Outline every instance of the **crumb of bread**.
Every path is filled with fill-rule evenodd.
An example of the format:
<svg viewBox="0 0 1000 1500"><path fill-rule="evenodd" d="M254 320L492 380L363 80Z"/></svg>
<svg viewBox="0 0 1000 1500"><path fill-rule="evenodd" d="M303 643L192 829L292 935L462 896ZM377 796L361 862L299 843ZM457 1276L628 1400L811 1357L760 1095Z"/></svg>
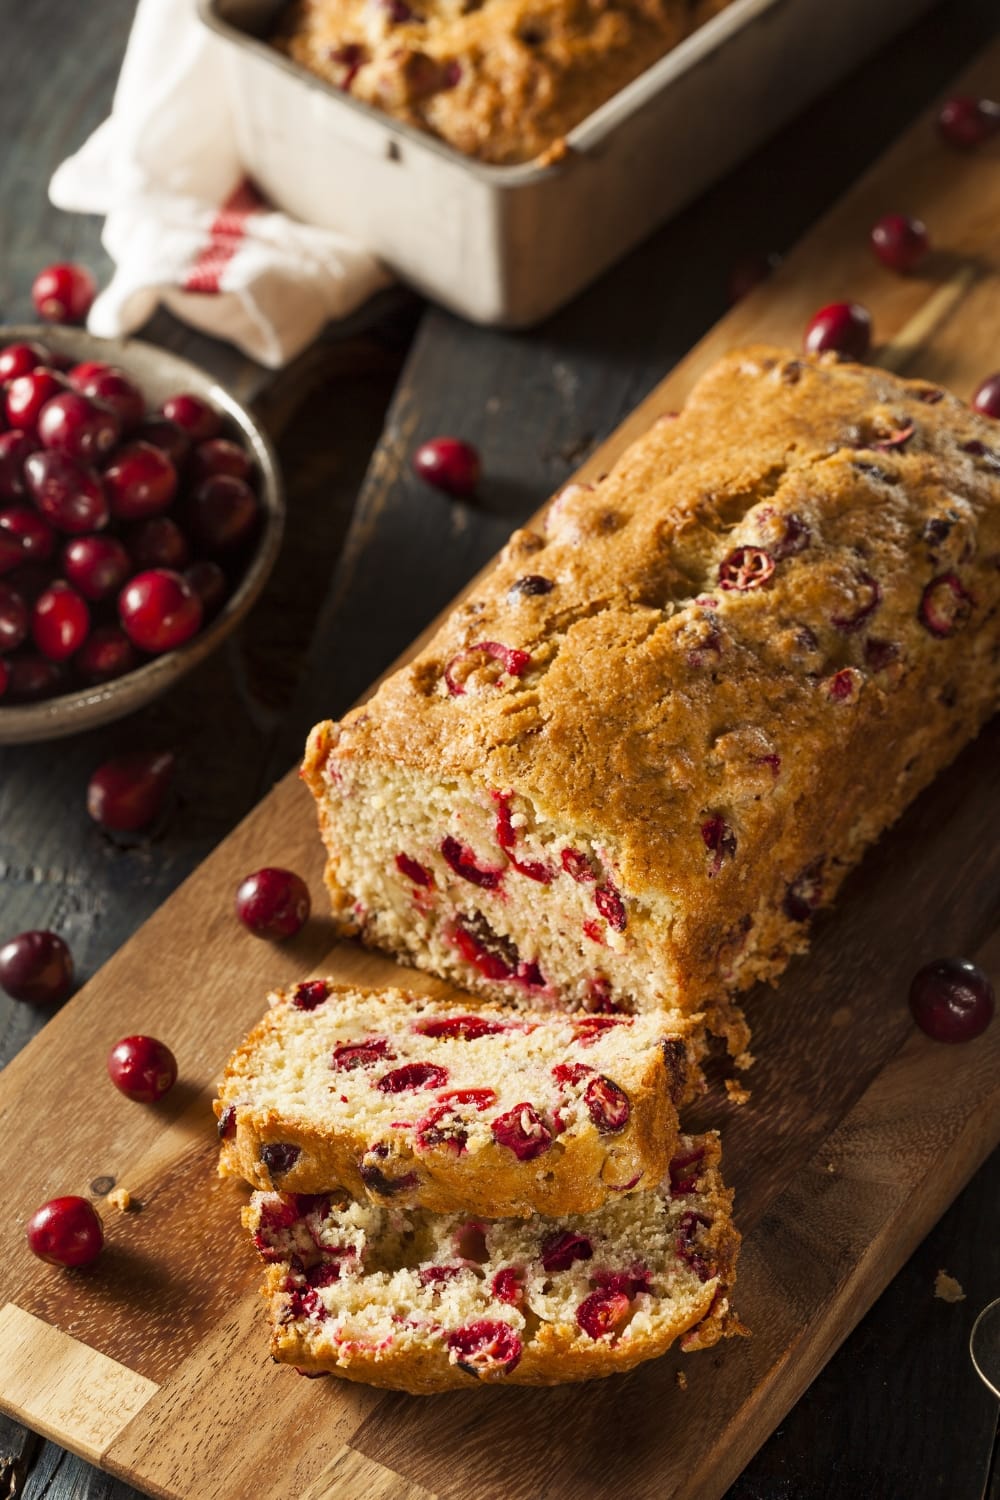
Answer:
<svg viewBox="0 0 1000 1500"><path fill-rule="evenodd" d="M108 1196L107 1201L120 1212L125 1213L139 1206L133 1202L131 1194L127 1189L119 1187L113 1190Z"/></svg>
<svg viewBox="0 0 1000 1500"><path fill-rule="evenodd" d="M736 1071L741 1072L749 1070L753 1065L755 1060L753 1054L747 1050L743 1050L739 1055L734 1058L734 1067Z"/></svg>
<svg viewBox="0 0 1000 1500"><path fill-rule="evenodd" d="M678 1388L683 1391L687 1389L688 1383L686 1373L680 1369L675 1372L675 1382Z"/></svg>
<svg viewBox="0 0 1000 1500"><path fill-rule="evenodd" d="M960 1283L942 1268L936 1275L934 1287L934 1296L948 1303L955 1303L965 1300L966 1295Z"/></svg>
<svg viewBox="0 0 1000 1500"><path fill-rule="evenodd" d="M826 1165L826 1171L831 1174L834 1174L836 1171L836 1165L832 1162L828 1162Z"/></svg>
<svg viewBox="0 0 1000 1500"><path fill-rule="evenodd" d="M731 1102L736 1105L744 1105L751 1099L751 1091L743 1086L736 1079L726 1079L725 1084L727 1094Z"/></svg>

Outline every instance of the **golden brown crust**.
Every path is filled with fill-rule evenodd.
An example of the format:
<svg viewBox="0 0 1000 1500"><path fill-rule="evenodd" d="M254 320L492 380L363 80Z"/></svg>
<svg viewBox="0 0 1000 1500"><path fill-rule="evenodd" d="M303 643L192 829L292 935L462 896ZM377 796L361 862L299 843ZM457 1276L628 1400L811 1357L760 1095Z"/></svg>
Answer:
<svg viewBox="0 0 1000 1500"><path fill-rule="evenodd" d="M727 4L729 0L520 0L299 0L285 12L274 43L302 66L350 94L444 140L462 152L494 164L515 164L541 156L557 160L566 133Z"/></svg>

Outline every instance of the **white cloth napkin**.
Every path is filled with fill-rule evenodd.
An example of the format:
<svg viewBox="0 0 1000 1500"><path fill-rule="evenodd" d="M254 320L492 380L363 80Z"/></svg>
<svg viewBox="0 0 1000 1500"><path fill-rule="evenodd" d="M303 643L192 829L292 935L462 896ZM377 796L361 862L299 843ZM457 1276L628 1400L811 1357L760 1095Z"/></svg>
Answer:
<svg viewBox="0 0 1000 1500"><path fill-rule="evenodd" d="M373 255L342 234L296 221L266 205L242 171L225 89L221 87L220 40L198 21L193 0L140 0L110 115L77 153L57 168L50 185L50 199L60 209L106 215L103 242L116 265L113 280L95 301L88 320L89 331L101 336L121 335L142 326L160 302L189 324L232 343L270 369L287 363L318 334L328 320L346 316L391 279Z"/></svg>

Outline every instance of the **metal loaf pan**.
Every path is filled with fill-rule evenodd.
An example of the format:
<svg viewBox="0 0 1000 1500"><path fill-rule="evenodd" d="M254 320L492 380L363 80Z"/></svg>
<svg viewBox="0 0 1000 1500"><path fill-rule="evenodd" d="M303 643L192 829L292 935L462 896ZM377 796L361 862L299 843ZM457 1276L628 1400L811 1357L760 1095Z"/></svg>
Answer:
<svg viewBox="0 0 1000 1500"><path fill-rule="evenodd" d="M302 220L344 231L376 252L396 274L434 299L477 323L515 327L531 325L555 310L837 78L931 4L926 0L766 0L737 0L588 117L567 136L568 154L556 165L487 166L358 101L293 64L265 42L282 0L198 0L201 17L224 41L225 74L245 168L276 205Z"/></svg>

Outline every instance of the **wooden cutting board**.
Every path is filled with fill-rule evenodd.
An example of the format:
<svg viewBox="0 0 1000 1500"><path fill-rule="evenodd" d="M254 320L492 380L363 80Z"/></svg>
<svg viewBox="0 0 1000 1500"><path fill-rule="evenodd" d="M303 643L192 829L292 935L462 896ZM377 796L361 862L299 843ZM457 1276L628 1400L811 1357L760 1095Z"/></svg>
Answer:
<svg viewBox="0 0 1000 1500"><path fill-rule="evenodd" d="M231 1048L262 1011L266 988L316 971L376 983L400 978L395 966L335 940L322 914L292 943L276 948L251 938L234 920L231 897L241 876L264 863L287 864L306 875L320 904L321 853L309 798L291 773L0 1077L0 1131L8 1172L0 1235L0 1408L156 1496L242 1500L247 1496L390 1500L583 1500L610 1495L707 1500L721 1495L1000 1138L1000 1023L965 1047L936 1046L911 1027L905 999L910 974L928 958L961 951L1000 975L1000 725L993 724L927 792L846 883L836 910L819 919L811 953L749 1002L756 1058L750 1103L738 1109L715 1089L692 1124L720 1124L745 1241L736 1302L754 1337L691 1358L672 1354L623 1378L550 1390L474 1390L421 1400L327 1380L308 1383L269 1362L258 1265L238 1226L242 1189L214 1178L213 1082ZM579 472L599 474L660 411L679 407L696 377L724 350L754 338L797 345L808 316L821 303L852 295L874 311L882 361L967 393L1000 363L1000 143L963 158L940 145L928 117L921 120L799 247L774 280L727 316ZM109 1249L90 1272L63 1273L34 1261L23 1244L23 1220L41 1200L68 1191L104 1198L113 1183L129 1188L143 1208L125 1216L104 1205ZM130 1104L106 1082L103 1057L117 1037L142 1030L164 1037L181 1060L181 1083L155 1108ZM921 214L938 248L918 277L898 279L878 266L866 245L869 225L888 209ZM1000 80L1000 42L957 83L959 92L995 94ZM444 988L416 975L420 990Z"/></svg>

